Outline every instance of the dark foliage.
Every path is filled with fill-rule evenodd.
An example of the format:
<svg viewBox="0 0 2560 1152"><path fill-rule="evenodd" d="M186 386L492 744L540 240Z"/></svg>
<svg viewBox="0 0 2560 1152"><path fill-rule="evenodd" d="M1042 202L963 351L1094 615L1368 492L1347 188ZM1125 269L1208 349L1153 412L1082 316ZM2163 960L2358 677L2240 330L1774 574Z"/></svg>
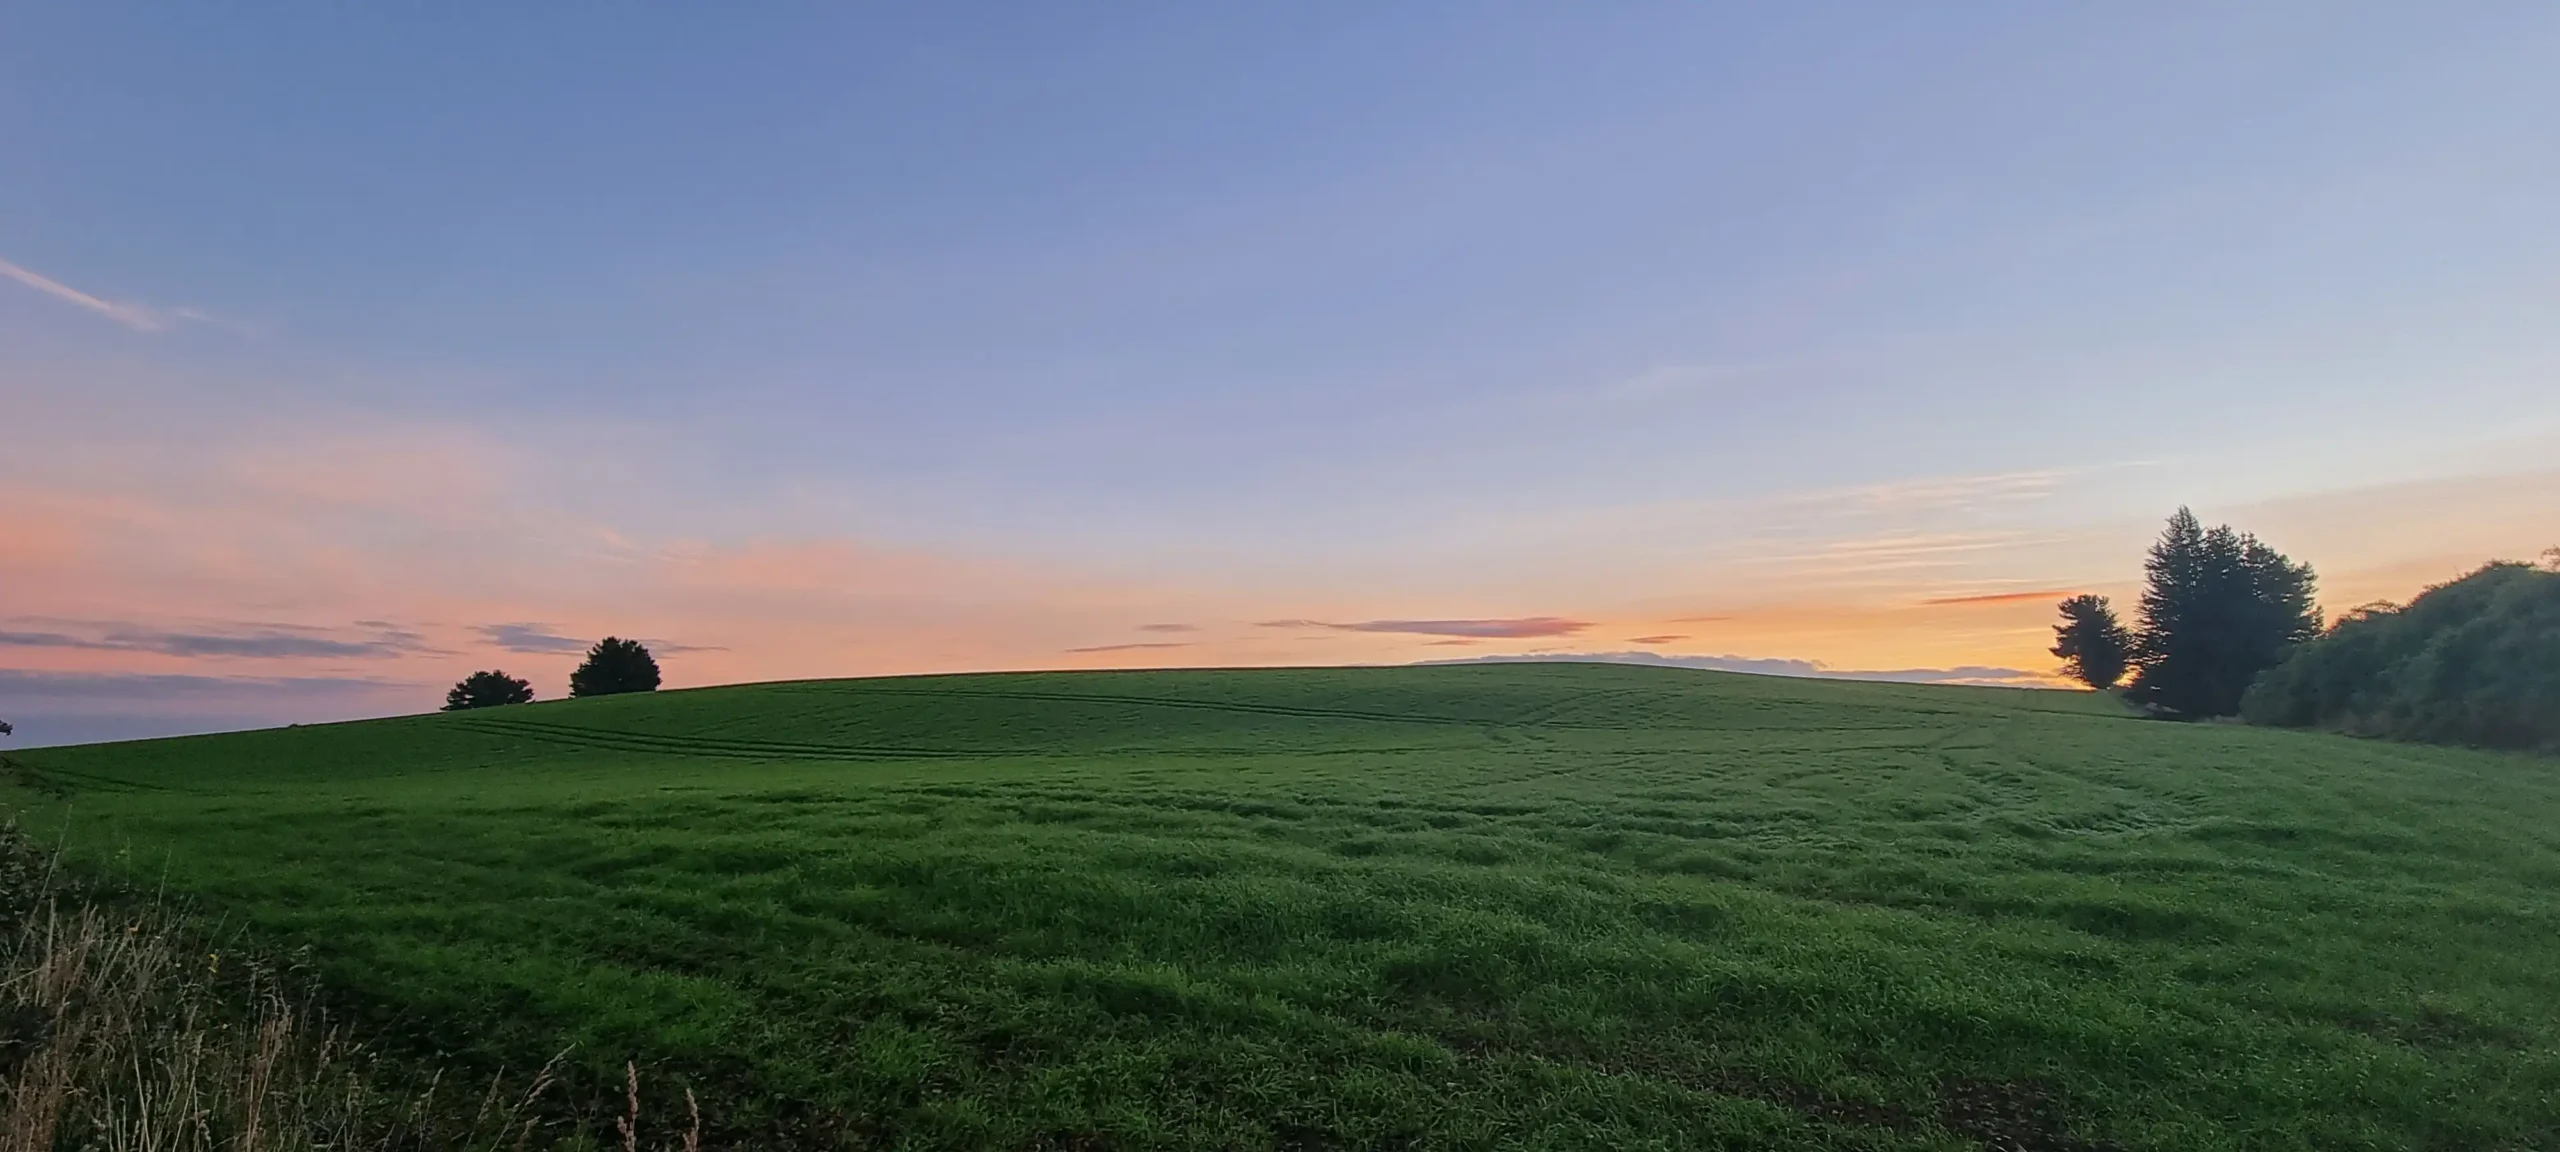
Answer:
<svg viewBox="0 0 2560 1152"><path fill-rule="evenodd" d="M534 692L528 681L510 676L499 670L485 670L476 672L456 683L449 691L443 711L454 711L497 706L530 703L534 698Z"/></svg>
<svg viewBox="0 0 2560 1152"><path fill-rule="evenodd" d="M2375 605L2358 610L2256 682L2245 699L2242 716L2254 724L2316 726L2373 736L2488 747L2560 751L2560 573L2517 563L2496 563L2422 593L2405 606Z"/></svg>
<svg viewBox="0 0 2560 1152"><path fill-rule="evenodd" d="M2062 660L2064 673L2098 691L2115 687L2129 668L2133 646L2133 637L2118 619L2106 597L2085 594L2065 599L2059 606L2064 622L2055 626L2056 642L2050 653Z"/></svg>
<svg viewBox="0 0 2560 1152"><path fill-rule="evenodd" d="M2142 620L2133 655L2138 671L2131 688L2134 699L2176 715L2195 718L2234 715L2251 683L2263 671L2281 662L2292 648L2319 635L2320 617L2315 598L2315 577L2309 565L2296 564L2251 536L2222 525L2206 531L2188 509L2180 508L2152 548L2145 565L2148 582L2141 601Z"/></svg>
<svg viewBox="0 0 2560 1152"><path fill-rule="evenodd" d="M584 697L657 690L662 680L659 667L644 645L637 641L607 637L591 648L584 661L570 676L571 697Z"/></svg>
<svg viewBox="0 0 2560 1152"><path fill-rule="evenodd" d="M6 721L0 721L0 736L7 736L13 734L13 729Z"/></svg>

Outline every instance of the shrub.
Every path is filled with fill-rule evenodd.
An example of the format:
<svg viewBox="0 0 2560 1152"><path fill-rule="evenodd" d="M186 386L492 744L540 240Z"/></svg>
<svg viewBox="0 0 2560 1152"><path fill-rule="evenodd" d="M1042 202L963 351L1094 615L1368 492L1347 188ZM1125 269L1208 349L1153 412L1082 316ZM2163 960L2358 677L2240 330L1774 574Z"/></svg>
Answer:
<svg viewBox="0 0 2560 1152"><path fill-rule="evenodd" d="M510 676L499 670L486 670L476 672L458 682L449 690L443 711L454 711L533 702L534 693L528 681Z"/></svg>
<svg viewBox="0 0 2560 1152"><path fill-rule="evenodd" d="M570 694L574 698L656 690L662 681L659 667L645 646L638 641L607 637L592 647L583 662L571 675Z"/></svg>
<svg viewBox="0 0 2560 1152"><path fill-rule="evenodd" d="M2366 735L2486 747L2560 751L2560 573L2502 561L2421 593L2405 606L2372 605L2348 614L2325 634L2258 679L2243 702L2242 716L2254 724L2325 728Z"/></svg>

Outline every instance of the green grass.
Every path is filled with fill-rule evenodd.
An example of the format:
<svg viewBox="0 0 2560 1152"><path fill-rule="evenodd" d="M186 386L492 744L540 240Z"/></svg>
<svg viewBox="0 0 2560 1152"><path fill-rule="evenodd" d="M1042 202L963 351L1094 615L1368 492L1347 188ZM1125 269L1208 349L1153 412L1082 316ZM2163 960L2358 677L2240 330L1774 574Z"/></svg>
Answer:
<svg viewBox="0 0 2560 1152"><path fill-rule="evenodd" d="M2560 1138L2560 763L2291 732L2137 721L2094 695L1819 682L1586 664L985 676L755 685L234 735L21 753L13 804L83 860L186 893L280 947L307 947L322 978L380 1029L474 1065L534 1065L568 1042L599 1071L628 1058L697 1088L729 1138L753 1146L1162 1147L2548 1148Z"/></svg>

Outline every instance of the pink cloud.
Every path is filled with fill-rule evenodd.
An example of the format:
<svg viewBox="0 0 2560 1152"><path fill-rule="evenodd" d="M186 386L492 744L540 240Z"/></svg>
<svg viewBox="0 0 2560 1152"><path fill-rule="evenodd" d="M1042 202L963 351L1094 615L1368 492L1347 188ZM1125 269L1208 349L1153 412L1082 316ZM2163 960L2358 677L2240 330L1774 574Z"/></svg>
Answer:
<svg viewBox="0 0 2560 1152"><path fill-rule="evenodd" d="M152 308L128 302L110 300L84 292L4 259L0 259L0 275L53 298L108 318L137 331L158 332L167 326L161 314ZM177 313L191 319L197 316L193 309L180 309Z"/></svg>
<svg viewBox="0 0 2560 1152"><path fill-rule="evenodd" d="M1351 623L1340 623L1303 619L1266 620L1260 627L1286 629L1328 629L1338 631L1463 637L1481 639L1521 639L1571 635L1592 627L1591 622L1547 616L1513 618L1376 620Z"/></svg>

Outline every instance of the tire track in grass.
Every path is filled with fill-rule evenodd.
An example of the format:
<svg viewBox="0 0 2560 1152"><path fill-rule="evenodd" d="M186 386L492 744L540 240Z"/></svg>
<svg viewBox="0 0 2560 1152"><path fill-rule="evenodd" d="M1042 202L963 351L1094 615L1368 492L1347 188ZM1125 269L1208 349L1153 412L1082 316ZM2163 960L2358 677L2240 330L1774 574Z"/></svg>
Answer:
<svg viewBox="0 0 2560 1152"><path fill-rule="evenodd" d="M792 742L729 739L720 740L630 732L524 720L472 718L464 723L485 730L537 738L570 745L622 751L664 752L672 754L744 759L819 759L830 760L969 759L1002 754L961 750L827 745Z"/></svg>
<svg viewBox="0 0 2560 1152"><path fill-rule="evenodd" d="M735 759L868 760L972 760L1162 754L1215 757L1276 756L1288 757L1441 753L1449 750L1439 746L1394 746L1304 749L1270 746L1202 746L1171 749L1146 745L1061 752L1048 749L936 749L686 737L524 720L475 717L460 723L493 733L525 736L576 747Z"/></svg>
<svg viewBox="0 0 2560 1152"><path fill-rule="evenodd" d="M14 783L40 791L59 794L66 791L64 784L75 784L103 791L121 791L171 794L198 791L176 786L121 779L97 773L76 771L49 766L41 767L21 760L1 758L6 760L6 768Z"/></svg>
<svg viewBox="0 0 2560 1152"><path fill-rule="evenodd" d="M1112 694L1050 693L1023 691L922 691L906 689L869 688L868 695L949 699L968 698L1070 703L1088 703L1199 710L1293 718L1417 724L1465 728L1548 729L1601 732L1653 731L1661 726L1647 723L1611 724L1585 723L1515 716L1509 719L1453 717L1418 713L1397 713L1162 697L1143 697ZM1709 732L1807 731L1803 725L1733 723L1683 730ZM1851 730L1828 724L1824 731Z"/></svg>
<svg viewBox="0 0 2560 1152"><path fill-rule="evenodd" d="M1280 705L1269 705L1235 701L1214 701L1164 697L1146 697L1100 694L1003 691L926 692L895 689L873 689L874 694L921 697L932 699L975 698L1064 703L1084 703L1185 709L1292 718L1422 724L1456 727L1478 727L1499 722L1473 718L1457 718L1416 713L1392 713Z"/></svg>

